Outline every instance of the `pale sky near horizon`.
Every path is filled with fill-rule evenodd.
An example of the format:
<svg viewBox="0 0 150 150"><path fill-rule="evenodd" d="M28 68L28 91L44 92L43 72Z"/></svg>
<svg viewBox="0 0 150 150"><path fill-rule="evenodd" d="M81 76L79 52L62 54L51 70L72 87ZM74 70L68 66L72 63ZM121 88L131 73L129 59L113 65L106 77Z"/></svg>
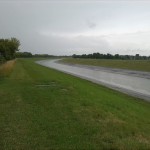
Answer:
<svg viewBox="0 0 150 150"><path fill-rule="evenodd" d="M0 38L6 38L15 37L20 40L21 44L20 50L34 53L46 53L54 55L62 55L83 54L87 54L95 52L104 53L132 55L138 54L150 56L150 1L148 0L143 1L137 0L107 0L103 1L99 0L54 0L25 0L0 0Z"/></svg>

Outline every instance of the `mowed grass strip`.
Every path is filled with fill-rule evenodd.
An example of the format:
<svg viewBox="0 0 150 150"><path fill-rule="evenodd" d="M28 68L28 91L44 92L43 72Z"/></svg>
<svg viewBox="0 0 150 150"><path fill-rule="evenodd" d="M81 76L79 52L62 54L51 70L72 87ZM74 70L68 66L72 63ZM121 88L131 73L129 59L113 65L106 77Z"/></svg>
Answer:
<svg viewBox="0 0 150 150"><path fill-rule="evenodd" d="M47 68L34 63L33 59L18 59L12 73L8 76L0 80L0 150L33 150L66 149L111 149L132 150L150 149L150 103L120 93L96 84Z"/></svg>
<svg viewBox="0 0 150 150"><path fill-rule="evenodd" d="M150 60L117 60L101 59L81 59L75 58L77 59L73 58L68 58L61 60L62 62L74 64L91 65L105 67L115 68L126 69L132 70L143 71L150 72Z"/></svg>

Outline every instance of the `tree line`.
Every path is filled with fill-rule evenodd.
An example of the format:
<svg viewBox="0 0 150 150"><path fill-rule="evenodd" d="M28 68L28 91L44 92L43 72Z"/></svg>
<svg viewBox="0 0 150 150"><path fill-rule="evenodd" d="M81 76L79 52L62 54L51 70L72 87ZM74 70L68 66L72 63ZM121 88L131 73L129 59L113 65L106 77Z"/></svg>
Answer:
<svg viewBox="0 0 150 150"><path fill-rule="evenodd" d="M14 38L9 38L11 39L0 39L0 61L4 61L13 59L15 58L15 54L18 50L19 52L20 41L18 39Z"/></svg>
<svg viewBox="0 0 150 150"><path fill-rule="evenodd" d="M85 54L79 55L73 54L72 57L75 58L84 58L99 59L115 59L130 60L146 60L150 59L150 56L140 56L139 54L133 55L122 55L116 54L114 55L107 53L108 54L94 53L92 54Z"/></svg>
<svg viewBox="0 0 150 150"><path fill-rule="evenodd" d="M15 58L29 58L33 57L40 58L54 58L59 56L57 56L46 54L33 54L30 52L16 52L15 56L17 57Z"/></svg>

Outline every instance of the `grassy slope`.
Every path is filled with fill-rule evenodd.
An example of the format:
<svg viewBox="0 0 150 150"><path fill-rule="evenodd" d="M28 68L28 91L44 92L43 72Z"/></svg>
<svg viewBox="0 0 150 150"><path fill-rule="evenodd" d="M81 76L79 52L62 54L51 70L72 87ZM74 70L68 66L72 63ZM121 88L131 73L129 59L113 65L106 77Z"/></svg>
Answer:
<svg viewBox="0 0 150 150"><path fill-rule="evenodd" d="M68 63L76 64L91 65L97 66L108 67L115 68L128 69L132 70L147 71L149 72L150 70L150 60L114 60L98 59L79 59L67 58L69 59L64 59L63 62Z"/></svg>
<svg viewBox="0 0 150 150"><path fill-rule="evenodd" d="M150 149L150 104L146 102L128 96L93 83L50 69L37 65L31 60L18 60L13 71L9 77L4 78L0 78L0 150L11 150L42 149L110 149ZM47 84L50 86L38 86Z"/></svg>

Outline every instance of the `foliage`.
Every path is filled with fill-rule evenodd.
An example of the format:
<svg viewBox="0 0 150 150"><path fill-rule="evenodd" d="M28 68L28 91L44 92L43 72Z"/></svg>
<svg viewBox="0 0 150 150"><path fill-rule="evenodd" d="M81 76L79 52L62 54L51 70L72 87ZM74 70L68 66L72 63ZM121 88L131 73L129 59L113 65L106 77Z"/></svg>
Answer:
<svg viewBox="0 0 150 150"><path fill-rule="evenodd" d="M58 56L46 54L33 54L30 52L16 52L15 54L16 58L32 58L30 57L39 58L62 58L63 57L63 58L68 56L59 56Z"/></svg>
<svg viewBox="0 0 150 150"><path fill-rule="evenodd" d="M18 58L29 58L33 56L32 53L28 52L18 52L14 55Z"/></svg>
<svg viewBox="0 0 150 150"><path fill-rule="evenodd" d="M15 58L15 52L20 50L18 49L20 45L20 44L19 40L15 38L10 38L12 39L0 39L0 60L10 60Z"/></svg>
<svg viewBox="0 0 150 150"><path fill-rule="evenodd" d="M42 58L40 57L45 58L57 58L58 56L51 55L47 54L35 54L34 57L39 58L37 57Z"/></svg>
<svg viewBox="0 0 150 150"><path fill-rule="evenodd" d="M150 59L150 55L149 57L147 56L141 56L138 54L134 55L136 56L130 55L121 55L117 54L113 55L108 53L106 54L94 53L92 54L85 54L79 55L73 54L72 57L75 58L85 58L100 59L116 59L131 60L145 60Z"/></svg>

